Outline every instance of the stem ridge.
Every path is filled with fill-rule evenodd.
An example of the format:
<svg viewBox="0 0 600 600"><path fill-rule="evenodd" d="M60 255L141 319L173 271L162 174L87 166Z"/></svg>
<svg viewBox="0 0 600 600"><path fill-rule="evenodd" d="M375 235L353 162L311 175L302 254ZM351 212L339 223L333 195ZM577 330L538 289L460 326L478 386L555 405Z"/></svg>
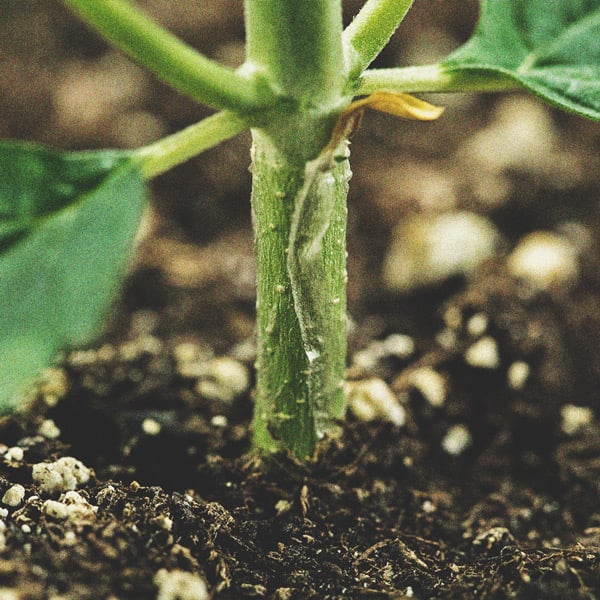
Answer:
<svg viewBox="0 0 600 600"><path fill-rule="evenodd" d="M336 179L334 172L337 162L343 163L344 172L341 177L347 183L351 175L348 164L349 150L348 143L345 139L336 149L327 149L315 159L306 163L304 183L295 198L288 244L286 264L292 292L294 310L298 321L304 352L308 364L307 383L309 396L313 403L313 413L317 437L321 438L330 425L331 417L330 401L339 391L339 382L327 377L324 362L330 360L323 338L328 334L328 319L324 319L324 305L341 302L341 298L326 298L321 287L314 282L323 281L323 244L336 209ZM336 323L337 328L343 324Z"/></svg>

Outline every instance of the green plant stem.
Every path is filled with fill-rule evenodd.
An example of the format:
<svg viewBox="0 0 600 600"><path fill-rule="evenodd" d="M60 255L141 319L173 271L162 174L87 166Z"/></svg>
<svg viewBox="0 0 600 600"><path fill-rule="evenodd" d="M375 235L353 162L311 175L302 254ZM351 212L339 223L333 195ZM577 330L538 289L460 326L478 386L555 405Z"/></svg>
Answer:
<svg viewBox="0 0 600 600"><path fill-rule="evenodd" d="M271 84L284 96L306 107L309 103L321 110L333 102L338 102L344 79L343 67L344 63L341 41L342 32L341 9L341 0L246 0L247 63L266 75Z"/></svg>
<svg viewBox="0 0 600 600"><path fill-rule="evenodd" d="M325 156L308 163L294 161L274 147L270 139L259 131L255 131L253 153L253 188L252 201L256 238L257 274L257 319L258 337L257 382L254 433L255 444L262 451L290 450L302 461L311 458L319 438L332 431L335 421L343 417L344 403L341 386L345 370L346 334L346 272L345 243L347 182L349 178L348 162L339 152L339 164L331 153L334 165L327 164Z"/></svg>
<svg viewBox="0 0 600 600"><path fill-rule="evenodd" d="M275 97L264 79L254 73L243 74L221 65L205 57L151 20L124 0L63 0L66 5L106 38L153 72L161 79L177 90L200 102L216 108L234 110L238 112L252 112L274 104Z"/></svg>
<svg viewBox="0 0 600 600"><path fill-rule="evenodd" d="M345 235L347 182L349 174L345 145L324 151L341 112L352 99L344 95L341 0L279 0L271 2L246 0L248 63L266 74L285 101L260 128L253 129L252 171L253 175L252 207L255 227L257 263L257 384L254 429L254 444L263 452L289 450L302 460L312 457L318 439L333 429L335 421L343 416L344 404L341 385L344 376L346 339L345 290Z"/></svg>
<svg viewBox="0 0 600 600"><path fill-rule="evenodd" d="M248 129L250 125L248 120L232 112L224 111L215 114L178 132L140 149L134 152L134 159L140 161L143 177L151 179L190 159L200 153Z"/></svg>
<svg viewBox="0 0 600 600"><path fill-rule="evenodd" d="M349 78L353 82L369 65L379 54L386 45L410 8L414 0L368 0L350 24L343 33L343 42Z"/></svg>
<svg viewBox="0 0 600 600"><path fill-rule="evenodd" d="M356 91L356 95L368 95L374 92L384 90L409 93L426 92L465 92L469 91L488 92L509 91L523 88L520 84L510 77L496 73L471 70L462 70L446 67L440 64L398 68L368 70L363 73L360 79L360 83Z"/></svg>

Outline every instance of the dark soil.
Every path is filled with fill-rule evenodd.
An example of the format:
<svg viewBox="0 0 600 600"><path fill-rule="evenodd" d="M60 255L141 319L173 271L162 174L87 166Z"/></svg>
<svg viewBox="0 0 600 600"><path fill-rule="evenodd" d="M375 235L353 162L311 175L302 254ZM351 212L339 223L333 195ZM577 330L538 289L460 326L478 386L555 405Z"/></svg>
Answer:
<svg viewBox="0 0 600 600"><path fill-rule="evenodd" d="M349 233L350 380L382 378L406 411L406 424L397 427L383 419L365 422L349 412L339 437L325 441L314 464L304 465L282 456L265 463L250 453L251 379L232 394L211 368L217 355L252 373L254 305L252 243L249 214L248 137L229 142L156 181L150 229L104 338L88 352L71 352L47 380L29 411L0 421L0 511L0 599L199 599L203 580L213 598L330 599L336 598L501 599L600 599L600 269L598 126L542 108L536 101L517 96L434 99L449 106L442 121L432 124L399 123L369 114L354 141ZM196 120L206 113L165 89L114 53L51 1L5 1L0 19L0 132L6 137L33 139L68 148L139 145ZM397 222L409 214L467 209L491 219L505 240L497 255L469 274L402 294L386 288L380 273ZM475 19L475 3L417 1L412 15L380 64L432 61L467 37ZM243 34L239 1L181 2L143 2L161 20L205 52L236 63ZM505 258L526 233L538 230L565 232L579 250L577 282L540 289L512 275ZM32 480L32 465L72 455L95 472L78 490L83 509L68 516L52 512L48 500L70 501ZM544 133L545 142L498 166L502 115L511 110L510 120ZM410 336L416 349L408 357L379 356L366 367L355 356L376 341L398 333ZM442 402L431 402L410 377L423 366L442 376L447 389ZM479 365L465 356L482 337L495 344L498 360ZM475 134L488 134L489 160L473 151ZM17 483L24 487L22 499L13 502L4 494ZM467 433L458 447L448 444L448 431ZM586 417L574 425L567 415L574 406ZM529 369L525 377L515 384L515 363ZM349 15L361 2L346 2Z"/></svg>

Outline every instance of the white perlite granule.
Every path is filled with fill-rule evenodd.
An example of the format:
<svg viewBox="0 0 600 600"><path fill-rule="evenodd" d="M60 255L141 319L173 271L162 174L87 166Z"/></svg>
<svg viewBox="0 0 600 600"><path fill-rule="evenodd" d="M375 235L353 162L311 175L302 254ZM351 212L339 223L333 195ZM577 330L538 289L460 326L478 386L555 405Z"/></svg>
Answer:
<svg viewBox="0 0 600 600"><path fill-rule="evenodd" d="M385 285L389 290L404 293L434 284L438 284L456 275L468 275L486 260L494 255L499 244L500 236L493 223L483 217L467 211L456 211L440 213L419 213L403 219L392 231L392 241L383 265L382 278Z"/></svg>
<svg viewBox="0 0 600 600"><path fill-rule="evenodd" d="M573 405L574 404L565 404L561 407L562 429L567 435L573 435L575 434L593 421L594 415L592 409L589 407Z"/></svg>
<svg viewBox="0 0 600 600"><path fill-rule="evenodd" d="M40 486L45 493L50 494L75 490L80 485L87 483L92 473L93 472L80 461L72 457L63 457L52 463L38 463L32 466L32 477L34 482Z"/></svg>
<svg viewBox="0 0 600 600"><path fill-rule="evenodd" d="M57 520L66 520L73 524L80 525L93 523L97 515L98 507L91 504L76 491L69 491L59 497L59 501L51 500L45 501L42 507L43 513L48 516Z"/></svg>
<svg viewBox="0 0 600 600"><path fill-rule="evenodd" d="M412 372L409 377L409 381L410 385L417 389L431 406L438 407L443 406L446 400L447 392L446 378L431 367L419 367Z"/></svg>
<svg viewBox="0 0 600 600"><path fill-rule="evenodd" d="M457 424L450 427L446 433L442 441L442 447L446 453L455 456L462 454L472 443L472 437L467 427L461 424Z"/></svg>
<svg viewBox="0 0 600 600"><path fill-rule="evenodd" d="M24 450L20 447L16 446L14 447L8 448L4 456L4 460L8 462L19 462L23 461L24 457Z"/></svg>
<svg viewBox="0 0 600 600"><path fill-rule="evenodd" d="M500 365L500 361L497 343L496 340L489 336L484 336L468 348L465 353L465 361L470 365L474 367L490 369L495 369Z"/></svg>
<svg viewBox="0 0 600 600"><path fill-rule="evenodd" d="M2 504L12 507L16 507L20 505L23 501L25 496L25 488L19 484L15 484L8 488L4 494L2 498Z"/></svg>
<svg viewBox="0 0 600 600"><path fill-rule="evenodd" d="M158 589L156 600L209 600L210 596L205 582L199 575L181 570L168 571L167 569L161 569L154 575L154 583Z"/></svg>
<svg viewBox="0 0 600 600"><path fill-rule="evenodd" d="M150 418L146 418L142 423L142 431L148 435L154 436L159 435L162 427L160 423L155 420Z"/></svg>
<svg viewBox="0 0 600 600"><path fill-rule="evenodd" d="M371 378L360 381L349 381L344 384L344 393L349 407L358 419L364 421L370 421L379 418L390 422L397 426L405 425L406 417L405 410L394 393L384 381L378 378Z"/></svg>
<svg viewBox="0 0 600 600"><path fill-rule="evenodd" d="M576 283L579 277L579 265L577 251L570 241L561 236L548 231L536 231L527 235L520 241L507 260L508 271L515 276L525 280L538 289L548 289Z"/></svg>
<svg viewBox="0 0 600 600"><path fill-rule="evenodd" d="M38 430L38 434L48 439L56 439L60 436L61 432L52 419L45 419L41 424Z"/></svg>
<svg viewBox="0 0 600 600"><path fill-rule="evenodd" d="M507 373L507 380L510 387L514 390L519 390L523 389L530 375L530 367L525 361L515 361L509 366Z"/></svg>

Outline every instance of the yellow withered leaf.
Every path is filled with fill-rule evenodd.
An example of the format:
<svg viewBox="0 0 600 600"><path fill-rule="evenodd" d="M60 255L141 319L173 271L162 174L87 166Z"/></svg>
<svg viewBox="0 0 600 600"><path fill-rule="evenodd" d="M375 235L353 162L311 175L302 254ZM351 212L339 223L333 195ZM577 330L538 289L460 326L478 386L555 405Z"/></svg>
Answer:
<svg viewBox="0 0 600 600"><path fill-rule="evenodd" d="M435 106L429 103L408 94L383 91L378 91L364 98L352 102L345 113L361 109L366 107L402 118L416 120L428 121L437 119L443 112L444 108Z"/></svg>
<svg viewBox="0 0 600 600"><path fill-rule="evenodd" d="M364 109L368 108L406 119L426 121L435 120L444 112L444 108L436 106L408 94L385 91L379 91L351 103L347 109L342 112L334 130L328 148L336 148L343 138L349 137L359 126Z"/></svg>

